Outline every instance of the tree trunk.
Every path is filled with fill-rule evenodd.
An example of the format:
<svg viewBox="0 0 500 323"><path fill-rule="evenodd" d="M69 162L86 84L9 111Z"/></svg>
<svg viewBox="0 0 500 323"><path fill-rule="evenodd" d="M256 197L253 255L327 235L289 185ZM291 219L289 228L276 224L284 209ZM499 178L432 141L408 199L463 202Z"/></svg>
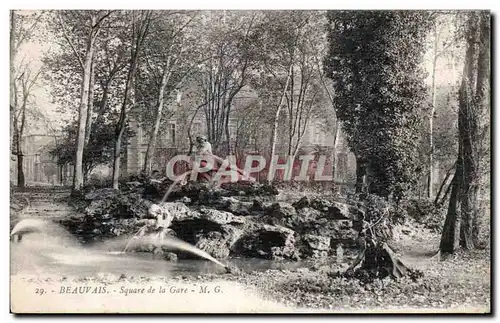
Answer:
<svg viewBox="0 0 500 323"><path fill-rule="evenodd" d="M163 75L160 87L155 122L153 130L150 134L150 136L146 152L144 164L143 169L148 175L151 174L152 168L152 157L155 152L156 142L160 124L164 103L165 89L168 83L171 74L170 69L170 61L171 59L169 55Z"/></svg>
<svg viewBox="0 0 500 323"><path fill-rule="evenodd" d="M64 166L60 165L58 167L58 174L59 180L59 184L62 185L64 184L63 173L63 167Z"/></svg>
<svg viewBox="0 0 500 323"><path fill-rule="evenodd" d="M480 65L476 65L477 54L476 43L478 43L479 21L477 14L471 13L467 22L467 49L465 61L467 67L460 90L459 97L459 137L463 147L463 175L462 198L460 238L460 246L466 249L474 249L472 235L473 223L477 207L477 199L479 179L478 172L478 157L476 153L479 143L478 119L480 111L476 97L477 93L473 87L474 81L477 80L477 87L481 88L480 82L484 84L484 73L479 70ZM490 35L484 35L486 38Z"/></svg>
<svg viewBox="0 0 500 323"><path fill-rule="evenodd" d="M14 10L11 10L10 15L10 20L11 18L10 25L10 63L9 61L10 67L10 144L9 149L12 154L14 148L13 144L14 125L15 103L15 98L16 94L15 87L15 65L16 53L15 49L16 43L15 37L16 19L16 15Z"/></svg>
<svg viewBox="0 0 500 323"><path fill-rule="evenodd" d="M84 181L83 174L83 154L85 142L85 138L89 93L90 81L91 77L92 57L93 57L95 37L94 36L95 30L92 28L87 41L87 46L84 63L83 76L81 88L81 92L77 132L76 149L72 193L75 193L81 190ZM91 25L95 26L97 22L97 16L93 15L91 21Z"/></svg>
<svg viewBox="0 0 500 323"><path fill-rule="evenodd" d="M380 242L376 243L376 242L367 237L366 239L360 239L361 245L361 250L354 262L349 266L344 274L345 277L356 277L368 280L375 279L375 278L382 279L388 276L399 279L409 274L410 270L396 255L386 243ZM359 264L360 266L359 271L354 271Z"/></svg>
<svg viewBox="0 0 500 323"><path fill-rule="evenodd" d="M17 156L17 170L18 168L17 177L18 185L16 185L20 188L24 188L25 186L25 177L23 169L23 155L19 148L19 150Z"/></svg>
<svg viewBox="0 0 500 323"><path fill-rule="evenodd" d="M17 167L18 187L23 188L25 187L25 180L23 160L22 143L22 138L24 130L26 119L26 107L28 98L28 94L24 91L23 96L24 96L23 101L21 108L22 109L21 114L21 124L17 132Z"/></svg>
<svg viewBox="0 0 500 323"><path fill-rule="evenodd" d="M339 119L337 119L336 124L336 129L333 140L333 144L332 163L332 175L333 181L335 184L337 177L337 161L338 151L337 153L338 148L338 144L340 133L341 123Z"/></svg>
<svg viewBox="0 0 500 323"><path fill-rule="evenodd" d="M434 201L434 205L437 207L441 207L446 200L446 198L450 192L451 188L451 182L449 183L447 188L442 197L441 198L441 194L442 190L448 181L449 177L451 177L451 173L450 173L445 176L447 176L443 181L441 184L441 186L439 189L438 195L436 195L436 199Z"/></svg>
<svg viewBox="0 0 500 323"><path fill-rule="evenodd" d="M439 40L437 28L437 24L434 24L434 51L432 69L432 78L431 93L432 101L431 112L429 116L429 170L427 184L427 198L432 200L433 192L433 157L434 153L433 134L433 123L436 105L436 69L438 54L437 49Z"/></svg>
<svg viewBox="0 0 500 323"><path fill-rule="evenodd" d="M21 139L21 135L19 127L17 124L18 120L15 116L14 119L14 136L13 140L16 148L17 164L17 185L20 189L25 187L25 178L23 170L23 157Z"/></svg>
<svg viewBox="0 0 500 323"><path fill-rule="evenodd" d="M446 253L452 253L454 249L454 224L457 217L457 205L460 201L461 219L459 241L460 246L466 249L474 248L473 239L473 226L478 205L479 176L478 171L480 155L476 152L480 145L478 126L481 110L488 108L487 94L489 74L489 14L483 14L479 29L478 22L478 14L471 12L467 20L466 29L466 50L463 75L459 95L458 127L459 131L459 148L456 171L454 176L449 208L443 231L440 250ZM479 54L478 56L476 46L479 42Z"/></svg>
<svg viewBox="0 0 500 323"><path fill-rule="evenodd" d="M448 170L443 180L435 197L434 204L435 206L439 206L441 204L439 203L442 191L451 176L452 172L455 167L455 165L450 169ZM449 189L447 189L444 194L443 199L446 197L448 190Z"/></svg>
<svg viewBox="0 0 500 323"><path fill-rule="evenodd" d="M441 254L446 254L453 253L457 244L456 229L458 209L460 202L460 185L462 181L462 160L460 155L456 163L456 169L455 174L452 180L451 187L451 194L447 213L442 233L440 244L440 250Z"/></svg>
<svg viewBox="0 0 500 323"><path fill-rule="evenodd" d="M120 165L121 149L121 144L126 122L125 118L119 122L117 133L116 131L116 136L114 150L113 176L113 189L119 190Z"/></svg>
<svg viewBox="0 0 500 323"><path fill-rule="evenodd" d="M115 134L116 134L114 152L113 175L113 189L119 190L120 165L121 151L121 145L124 132L126 125L126 110L129 102L129 98L131 95L131 91L133 84L133 74L135 74L135 60L134 60L130 69L127 77L127 81L125 89L124 98L121 109L120 117L117 126Z"/></svg>
<svg viewBox="0 0 500 323"><path fill-rule="evenodd" d="M272 130L271 147L271 154L270 156L271 162L274 157L276 148L276 143L278 127L280 113L286 94L290 81L291 75L292 66L291 64L289 70L283 91L275 113L274 121Z"/></svg>
<svg viewBox="0 0 500 323"><path fill-rule="evenodd" d="M446 201L447 197L449 194L451 190L452 185L450 184L452 183L450 183L447 188L445 192L440 201L439 200L436 206L439 207L441 207L444 203Z"/></svg>
<svg viewBox="0 0 500 323"><path fill-rule="evenodd" d="M84 141L85 148L88 144L90 139L91 134L91 130L93 119L93 113L94 93L95 73L94 64L92 61L91 64L90 76L89 85L89 91L88 104L86 121L85 142Z"/></svg>
<svg viewBox="0 0 500 323"><path fill-rule="evenodd" d="M358 156L356 156L356 176L355 193L358 194L362 193L366 191L365 179L366 173L367 164L365 160Z"/></svg>
<svg viewBox="0 0 500 323"><path fill-rule="evenodd" d="M483 14L480 20L479 28L475 27L476 19L470 22L471 42L476 43L477 29L480 33L476 85L475 94L465 92L472 87L474 77L472 69L469 69L468 84L468 88L464 89L463 100L464 105L460 105L463 118L463 125L462 129L463 133L464 159L464 187L463 192L462 223L460 233L460 246L469 250L474 248L473 237L475 219L480 208L478 199L480 179L479 169L482 156L478 153L482 144L480 134L479 123L484 111L488 111L489 105L487 96L489 85L489 40L490 36L489 31L489 15Z"/></svg>
<svg viewBox="0 0 500 323"><path fill-rule="evenodd" d="M490 113L491 109L490 102L490 53L491 49L490 40L491 35L490 28L491 19L489 12L483 11L480 15L480 38L478 60L478 65L475 102L477 117L477 139L474 151L476 158L477 171L475 185L473 194L476 201L475 209L476 213L472 221L472 238L475 247L478 243L479 228L478 226L480 222L478 216L482 210L483 206L479 198L481 189L481 184L484 176L489 177L489 172L483 172L481 166L486 158L490 157L483 152L489 150L489 140L485 142L489 128Z"/></svg>
<svg viewBox="0 0 500 323"><path fill-rule="evenodd" d="M225 126L226 145L227 155L232 155L233 153L231 145L231 136L229 126L230 118L229 120L230 110L230 106L229 106L226 111Z"/></svg>
<svg viewBox="0 0 500 323"><path fill-rule="evenodd" d="M133 43L131 51L131 59L125 88L124 97L121 109L120 116L116 129L116 135L114 151L113 176L113 189L119 190L120 165L121 149L121 145L127 120L127 109L130 99L132 107L134 103L134 99L131 93L138 62L140 49L141 49L143 42L148 32L151 16L151 12L148 11L137 32L135 35L135 28L133 28L134 32L133 37ZM133 17L133 24L135 24L135 17Z"/></svg>

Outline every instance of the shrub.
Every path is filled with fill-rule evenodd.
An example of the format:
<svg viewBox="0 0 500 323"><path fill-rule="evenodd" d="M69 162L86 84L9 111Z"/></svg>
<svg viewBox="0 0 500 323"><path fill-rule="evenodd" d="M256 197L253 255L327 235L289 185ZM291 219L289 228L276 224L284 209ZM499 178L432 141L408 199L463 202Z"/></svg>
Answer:
<svg viewBox="0 0 500 323"><path fill-rule="evenodd" d="M413 219L418 223L423 224L427 228L432 230L436 232L440 232L442 228L446 214L446 206L436 207L432 201L420 199L408 200L405 204L405 208L409 218Z"/></svg>

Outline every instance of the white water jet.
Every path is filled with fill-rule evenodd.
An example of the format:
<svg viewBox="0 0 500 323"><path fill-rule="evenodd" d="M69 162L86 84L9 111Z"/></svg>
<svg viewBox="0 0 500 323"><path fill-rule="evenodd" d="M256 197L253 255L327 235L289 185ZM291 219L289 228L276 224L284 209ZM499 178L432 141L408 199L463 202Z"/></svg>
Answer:
<svg viewBox="0 0 500 323"><path fill-rule="evenodd" d="M20 221L15 225L10 234L11 237L16 236L21 237L25 235L30 234L38 233L44 237L44 242L40 242L39 246L43 248L43 243L56 244L68 246L68 245L75 246L77 245L75 238L63 227L49 220L45 220L29 218L30 219L24 219Z"/></svg>
<svg viewBox="0 0 500 323"><path fill-rule="evenodd" d="M187 176L187 175L191 173L191 171L188 171L178 176L174 182L172 183L167 191L164 195L161 201L162 203L165 202L168 197L176 185L182 181L184 181Z"/></svg>
<svg viewBox="0 0 500 323"><path fill-rule="evenodd" d="M90 265L94 263L109 262L113 261L113 258L106 257L105 254L99 253L97 249L82 249L73 236L61 226L48 220L32 219L24 219L15 225L10 234L12 236L21 236L30 234L30 238L23 242L19 247L26 252L30 252L41 255L45 255L57 263L76 265L86 264ZM184 241L172 236L166 236L160 233L138 236L146 226L144 226L127 242L123 251L116 251L108 250L106 254L113 255L118 255L125 254L131 243L134 241L140 244L152 244L159 247L164 246L170 249L184 251L199 256L227 269L228 267L220 262L204 251Z"/></svg>
<svg viewBox="0 0 500 323"><path fill-rule="evenodd" d="M192 254L197 255L225 268L227 268L227 266L223 264L204 251L184 241L173 236L167 235L162 234L162 232L138 236L144 230L146 226L139 228L137 233L132 236L127 242L123 251L112 251L108 250L107 253L116 255L125 254L129 248L133 241L139 245L152 244L158 247L164 246L170 249L184 251L188 252Z"/></svg>
<svg viewBox="0 0 500 323"><path fill-rule="evenodd" d="M153 236L149 236L148 239L159 246L166 246L167 248L178 249L176 250L186 251L199 256L215 263L225 268L228 267L223 264L204 251L182 240L172 236L165 236L161 238L157 235Z"/></svg>
<svg viewBox="0 0 500 323"><path fill-rule="evenodd" d="M133 240L138 238L138 235L148 226L146 225L142 227L141 227L134 236L133 235L125 246L124 251L123 249L122 253L125 253L127 250L129 246Z"/></svg>
<svg viewBox="0 0 500 323"><path fill-rule="evenodd" d="M28 233L39 232L43 232L52 224L47 221L38 219L24 219L17 223L12 230L10 234L12 236L16 235L20 236Z"/></svg>

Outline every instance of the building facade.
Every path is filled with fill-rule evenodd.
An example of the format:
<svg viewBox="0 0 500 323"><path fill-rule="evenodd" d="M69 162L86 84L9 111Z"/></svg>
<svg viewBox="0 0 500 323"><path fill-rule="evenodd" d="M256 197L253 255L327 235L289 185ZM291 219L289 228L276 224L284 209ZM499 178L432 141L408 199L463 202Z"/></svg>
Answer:
<svg viewBox="0 0 500 323"><path fill-rule="evenodd" d="M25 180L25 184L29 186L48 185L68 185L71 183L73 170L69 165L65 167L61 167L57 165L57 159L48 153L55 147L59 135L33 134L22 136L23 168ZM10 168L10 179L12 184L17 185L17 175L18 171L17 156L11 153Z"/></svg>
<svg viewBox="0 0 500 323"><path fill-rule="evenodd" d="M189 101L178 97L166 109L173 112L163 121L164 125L158 134L155 155L152 161L152 168L161 172L165 171L167 163L173 156L181 154L188 154L190 149L189 132L193 141L197 135L207 135L207 120L203 108L198 110L191 108L196 105ZM265 156L270 150L271 129L267 126L257 124L252 126L252 131L243 132L243 120L252 118L247 113L246 108L252 105L262 105L257 96L250 90L244 90L234 98L228 125L229 131L229 138L223 133L221 146L226 148L228 139L231 153L240 156L247 154L261 154ZM336 129L328 126L324 117L312 117L305 126L300 142L301 152L315 152L331 156L333 149L334 136ZM149 139L148 128L132 116L130 126L136 135L129 140L126 154L123 159L122 175L138 174L143 170ZM354 156L348 150L345 142L339 137L337 157L337 172L342 182L354 176L355 168ZM287 154L288 141L286 115L285 110L279 124L276 153L282 157ZM227 149L218 155L222 157L227 155ZM192 126L188 127L192 120ZM244 147L240 147L243 141Z"/></svg>

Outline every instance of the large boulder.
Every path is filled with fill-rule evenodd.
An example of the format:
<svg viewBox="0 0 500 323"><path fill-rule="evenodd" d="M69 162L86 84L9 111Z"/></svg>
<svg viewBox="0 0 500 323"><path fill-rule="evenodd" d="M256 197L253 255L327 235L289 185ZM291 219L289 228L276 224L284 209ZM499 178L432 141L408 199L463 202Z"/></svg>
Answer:
<svg viewBox="0 0 500 323"><path fill-rule="evenodd" d="M310 226L305 229L303 233L321 236L326 236L330 237L332 242L346 242L344 243L354 242L358 234L356 230L353 227L353 222L349 220L329 220L325 218L319 218L317 222Z"/></svg>
<svg viewBox="0 0 500 323"><path fill-rule="evenodd" d="M265 216L261 219L265 223L271 225L283 226L288 228L293 229L295 225L293 224L300 222L298 218L297 213L295 209L291 204L283 202L277 202L268 207L266 207L264 212Z"/></svg>
<svg viewBox="0 0 500 323"><path fill-rule="evenodd" d="M263 195L267 196L276 195L280 192L278 190L274 185L264 184L252 181L239 181L232 183L226 183L221 185L222 188L230 192L231 192L231 196L241 195L250 196L254 196Z"/></svg>
<svg viewBox="0 0 500 323"><path fill-rule="evenodd" d="M164 202L162 203L158 203L157 205L162 209L164 213L168 213L172 215L175 221L176 220L182 220L193 216L192 213L193 211L183 203L181 202Z"/></svg>
<svg viewBox="0 0 500 323"><path fill-rule="evenodd" d="M197 216L201 219L207 220L220 225L227 224L245 224L245 218L241 216L236 216L229 212L206 208L201 208ZM191 214L196 214L195 212Z"/></svg>
<svg viewBox="0 0 500 323"><path fill-rule="evenodd" d="M170 228L176 233L177 237L207 252L216 258L224 258L228 256L230 248L238 238L242 231L242 228L248 220L244 217L235 215L229 212L203 207L198 210L193 210L181 205L183 203L169 203L169 208L173 213L177 208L178 212L175 215ZM180 254L180 257L187 257L187 254Z"/></svg>
<svg viewBox="0 0 500 323"><path fill-rule="evenodd" d="M364 212L356 206L350 204L317 197L312 198L305 196L292 204L298 212L299 210L306 208L311 208L324 213L327 218L334 220L345 219L358 220L364 216Z"/></svg>
<svg viewBox="0 0 500 323"><path fill-rule="evenodd" d="M281 226L263 225L260 229L251 232L241 237L235 244L232 249L234 253L250 257L254 257L268 259L299 259L299 253L295 246L295 232L292 230Z"/></svg>
<svg viewBox="0 0 500 323"><path fill-rule="evenodd" d="M293 229L299 233L303 233L307 231L312 228L314 228L318 220L318 219L322 218L322 213L315 209L309 207L305 207L297 210L297 216L292 218L291 224Z"/></svg>
<svg viewBox="0 0 500 323"><path fill-rule="evenodd" d="M120 192L116 190L106 188L92 191L92 192L85 194L84 198L90 202L83 210L86 215L96 218L98 218L109 215L109 216L117 218L141 218L147 215L147 212L152 203L142 197L140 193L136 192Z"/></svg>
<svg viewBox="0 0 500 323"><path fill-rule="evenodd" d="M278 202L273 204L268 208L265 211L266 214L274 218L282 220L290 219L296 216L298 214L297 213L295 209L291 204L283 202Z"/></svg>
<svg viewBox="0 0 500 323"><path fill-rule="evenodd" d="M240 215L249 215L251 210L253 206L253 202L243 202L233 197L221 197L217 202L215 206L216 208L228 211L235 214Z"/></svg>
<svg viewBox="0 0 500 323"><path fill-rule="evenodd" d="M333 220L344 220L346 219L356 221L364 217L364 212L360 209L355 206L350 205L345 203L337 202L332 202L332 205L328 207L326 215L327 218Z"/></svg>
<svg viewBox="0 0 500 323"><path fill-rule="evenodd" d="M334 202L328 199L316 197L316 198L311 199L310 204L309 206L319 211L323 212L327 212L330 207L334 204Z"/></svg>
<svg viewBox="0 0 500 323"><path fill-rule="evenodd" d="M207 183L202 183L188 180L188 182L184 185L177 184L173 186L169 185L165 189L164 194L170 189L169 195L165 197L167 201L171 201L186 197L190 198L193 201L197 201L201 199L208 197L204 192L211 190Z"/></svg>
<svg viewBox="0 0 500 323"><path fill-rule="evenodd" d="M327 257L330 249L331 242L331 238L327 236L321 236L308 234L301 237L302 246L301 251L305 256L316 258L323 258Z"/></svg>
<svg viewBox="0 0 500 323"><path fill-rule="evenodd" d="M218 187L220 188L209 188L201 190L198 196L197 200L198 200L200 204L207 205L211 205L216 204L218 200L222 197L227 197L231 196L231 192L222 188Z"/></svg>
<svg viewBox="0 0 500 323"><path fill-rule="evenodd" d="M305 196L300 199L292 204L292 206L298 210L299 210L306 207L310 207L311 203L311 199L307 196Z"/></svg>
<svg viewBox="0 0 500 323"><path fill-rule="evenodd" d="M138 218L143 218L148 215L148 211L151 206L154 203L148 200L143 199L139 193L132 193L127 195L126 199L122 202L126 205L128 213L133 217Z"/></svg>
<svg viewBox="0 0 500 323"><path fill-rule="evenodd" d="M310 249L324 251L328 251L330 248L330 237L323 236L309 235L303 235L303 241L308 244L307 245Z"/></svg>
<svg viewBox="0 0 500 323"><path fill-rule="evenodd" d="M228 257L230 253L228 242L229 235L222 233L218 231L213 231L206 233L201 233L196 236L197 241L195 246L211 255L213 257L219 259L224 259Z"/></svg>
<svg viewBox="0 0 500 323"><path fill-rule="evenodd" d="M258 212L262 212L264 211L266 207L263 201L259 199L254 199L252 203L252 205L251 210L254 211Z"/></svg>

